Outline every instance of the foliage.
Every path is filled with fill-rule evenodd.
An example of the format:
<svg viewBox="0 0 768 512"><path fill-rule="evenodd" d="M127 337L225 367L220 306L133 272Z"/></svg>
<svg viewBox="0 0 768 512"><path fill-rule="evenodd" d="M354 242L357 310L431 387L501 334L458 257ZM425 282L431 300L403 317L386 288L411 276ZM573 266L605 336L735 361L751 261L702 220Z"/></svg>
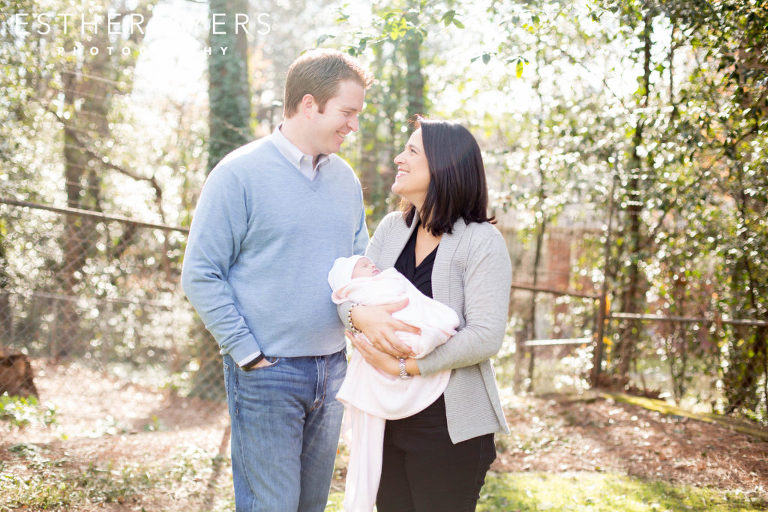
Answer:
<svg viewBox="0 0 768 512"><path fill-rule="evenodd" d="M644 66L635 96L639 98L639 117L632 138L629 172L622 181L630 218L625 224L632 229L619 232L628 242L616 256L631 262L617 273L634 292L621 298L622 310L632 312L630 301L638 301L655 277L658 286L650 291L660 299L654 305L667 313L697 316L763 319L768 312L766 302L768 261L762 249L768 242L765 219L768 208L765 166L768 83L764 79L767 67L765 27L768 15L765 5L729 1L703 8L700 2L686 2L663 2L605 3L608 9L618 12L627 33L644 45L641 60ZM703 323L691 327L692 336L678 328L675 334L664 336L678 399L684 391L685 363L688 353L704 358L703 371L721 365L727 411L765 411L768 327ZM620 330L618 343L631 344L631 331L637 339L638 325ZM663 43L645 36L649 31L667 33L669 40Z"/></svg>
<svg viewBox="0 0 768 512"><path fill-rule="evenodd" d="M448 34L454 35L464 27L460 13L461 2L454 0L388 0L373 3L371 24L361 27L349 26L350 15L343 7L338 10L337 22L342 29L351 29L351 33L340 36L327 33L318 38L318 44L333 40L350 54L364 59L368 57L374 81L366 96L366 108L360 117L360 146L349 158L358 170L364 185L364 198L367 205L368 225L372 230L395 203L389 191L394 179L392 160L404 146L410 132L409 121L417 115L429 115L433 113L433 102L430 96L430 72L439 61L440 44L433 41Z"/></svg>
<svg viewBox="0 0 768 512"><path fill-rule="evenodd" d="M32 508L38 510L76 510L85 505L126 504L155 488L172 489L191 480L212 474L220 464L219 458L195 449L188 449L178 453L175 464L168 466L144 466L130 463L117 468L111 463L92 463L74 470L69 459L50 459L45 456L45 449L33 444L18 444L11 447L9 451L18 458L23 460L33 473L29 476L6 472L0 464L0 507L19 508Z"/></svg>
<svg viewBox="0 0 768 512"><path fill-rule="evenodd" d="M244 31L235 30L235 13L247 13L247 2L240 0L212 0L209 9L212 18L214 13L220 13L225 15L218 34L211 30L209 46L213 49L227 48L224 54L212 51L208 59L210 119L208 162L209 171L228 153L251 140L250 124L251 106L247 64L248 60L246 36Z"/></svg>
<svg viewBox="0 0 768 512"><path fill-rule="evenodd" d="M43 408L34 396L27 397L9 396L8 393L3 393L0 397L0 420L7 421L12 427L24 427L31 424L39 424L47 426L52 425L56 423L56 413L55 408L48 406Z"/></svg>
<svg viewBox="0 0 768 512"><path fill-rule="evenodd" d="M585 4L548 1L514 3L490 2L489 12L505 36L496 44L488 47L475 58L501 72L497 81L486 81L487 86L525 99L514 115L486 114L483 124L491 139L486 161L504 168L504 181L496 199L513 213L521 249L530 253L523 281L536 283L541 247L558 226L585 231L573 275L590 276L593 283L578 279L569 285L577 289L599 289L605 278L614 311L706 318L698 323L654 324L626 321L612 324L605 369L627 378L641 359L662 355L672 381L671 391L676 399L697 391L690 387L695 374L720 372L726 394L722 410L764 417L768 392L766 328L719 323L719 317L766 319L766 260L764 256L768 188L765 152L766 103L765 6L736 1L704 6L701 2L605 1ZM514 302L515 326L528 324L526 338L537 337L532 327L542 303L533 296L529 306ZM615 219L608 247L604 228L610 215ZM604 232L599 238L588 232L595 226ZM608 266L603 265L603 251L608 251Z"/></svg>
<svg viewBox="0 0 768 512"><path fill-rule="evenodd" d="M264 133L278 122L283 75L290 60L311 44L336 46L362 58L376 77L360 121L360 135L342 151L362 177L371 228L391 208L392 159L408 136L407 116L417 112L464 122L481 143L492 189L493 211L506 227L517 279L594 293L606 283L613 312L702 318L698 322L648 323L625 321L609 323L604 371L636 381L649 361L663 360L674 399L712 401L715 409L768 421L768 326L727 324L729 318L768 319L768 154L767 9L765 2L633 0L536 1L379 0L363 16L350 4L287 0L270 2L274 32L248 41L251 58L211 59L212 111L221 104L221 114L209 116L205 105L141 100L132 93L141 40L123 41L132 51L109 58L74 52L61 56L44 50L56 45L72 46L75 36L24 37L4 26L0 30L0 193L18 198L154 218L158 222L188 225L211 159L249 138L252 128ZM213 342L179 341L178 336L201 338L181 302L176 285L185 236L76 218L59 222L50 214L0 207L0 334L40 355L59 331L77 341L70 355L148 364L165 355L186 384L212 357ZM541 295L513 298L513 330L525 326L525 336L587 336L593 331L592 305L543 300ZM562 232L571 237L570 262L561 282L539 269L551 244ZM0 12L35 11L42 2L0 0ZM712 375L713 387L703 391L696 388L697 374ZM54 0L44 5L62 12L69 4ZM79 297L70 307L49 297ZM121 3L99 0L92 4L101 10ZM66 322L78 326L71 334L61 330ZM135 2L136 9L150 8L152 1ZM222 131L222 138L207 133L210 126ZM223 9L241 9L240 4L221 3ZM146 110L161 113L148 122Z"/></svg>

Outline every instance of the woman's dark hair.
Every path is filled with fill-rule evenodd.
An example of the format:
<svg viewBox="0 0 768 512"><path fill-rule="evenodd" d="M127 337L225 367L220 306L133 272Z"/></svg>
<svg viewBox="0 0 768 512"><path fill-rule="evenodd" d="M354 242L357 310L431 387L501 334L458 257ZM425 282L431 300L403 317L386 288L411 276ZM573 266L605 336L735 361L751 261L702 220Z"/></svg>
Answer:
<svg viewBox="0 0 768 512"><path fill-rule="evenodd" d="M457 123L440 120L431 120L418 117L412 123L421 130L424 149L428 164L430 179L426 198L419 213L420 218L429 232L436 236L446 233L450 234L454 223L461 217L468 224L472 222L485 222L496 223L495 218L487 216L488 194L484 167L480 149L474 137L466 128ZM414 205L406 201L403 205L403 215L408 227L412 224L416 209Z"/></svg>

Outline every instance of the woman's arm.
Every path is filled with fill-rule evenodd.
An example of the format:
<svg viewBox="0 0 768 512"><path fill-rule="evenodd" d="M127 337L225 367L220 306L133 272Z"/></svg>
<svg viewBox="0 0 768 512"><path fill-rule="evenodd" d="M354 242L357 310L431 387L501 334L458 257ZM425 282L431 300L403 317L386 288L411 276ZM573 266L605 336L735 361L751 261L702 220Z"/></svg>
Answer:
<svg viewBox="0 0 768 512"><path fill-rule="evenodd" d="M501 346L506 328L511 279L511 265L506 245L500 234L496 232L479 241L470 241L471 250L463 278L465 327L445 343L421 359L407 358L406 371L411 375L429 375L440 371L474 365L486 360L496 354ZM355 339L354 343L367 362L382 371L394 375L399 375L399 360L367 344L365 340Z"/></svg>
<svg viewBox="0 0 768 512"><path fill-rule="evenodd" d="M501 347L506 329L511 280L511 264L505 242L501 235L496 230L481 240L469 240L470 251L463 277L465 326L455 335L445 343L423 358L416 361L421 374L427 375L446 370L477 364L495 355Z"/></svg>
<svg viewBox="0 0 768 512"><path fill-rule="evenodd" d="M355 305L351 302L342 303L337 308L339 316L347 331L353 330L349 323L349 312L353 305L352 318L355 327L364 333L374 347L396 357L407 357L414 354L409 347L401 341L395 331L403 331L419 334L419 329L396 319L392 317L392 313L401 309L409 303L406 299L400 302L388 305L376 306ZM393 223L401 213L397 212L388 215L381 221L369 243L366 252L366 256L375 262L379 259L382 249L387 242L389 232Z"/></svg>
<svg viewBox="0 0 768 512"><path fill-rule="evenodd" d="M399 358L378 350L365 339L361 336L352 336L352 341L354 346L367 362L372 366L385 373L396 376L400 375ZM405 365L408 375L413 376L419 374L419 369L416 363L416 359L410 358L405 358Z"/></svg>
<svg viewBox="0 0 768 512"><path fill-rule="evenodd" d="M370 240L364 254L375 263L381 252L382 244L392 220L392 213L382 219ZM351 330L348 319L348 313L353 304L350 300L337 306L338 314L346 330Z"/></svg>

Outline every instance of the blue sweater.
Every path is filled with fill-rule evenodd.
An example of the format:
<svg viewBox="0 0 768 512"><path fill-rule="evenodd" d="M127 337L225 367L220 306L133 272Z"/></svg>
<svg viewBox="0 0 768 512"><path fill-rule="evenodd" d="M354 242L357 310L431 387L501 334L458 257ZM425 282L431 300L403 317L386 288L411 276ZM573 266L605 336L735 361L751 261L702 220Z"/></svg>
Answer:
<svg viewBox="0 0 768 512"><path fill-rule="evenodd" d="M321 166L316 178L310 181L277 150L270 135L239 148L228 155L211 172L203 188L192 223L183 262L182 287L188 298L220 346L222 354L229 354L238 362L259 351L268 356L288 357L326 355L342 350L345 345L343 327L331 298L327 275L337 257L364 253L368 240L360 183L350 166L336 155L330 155L330 161Z"/></svg>

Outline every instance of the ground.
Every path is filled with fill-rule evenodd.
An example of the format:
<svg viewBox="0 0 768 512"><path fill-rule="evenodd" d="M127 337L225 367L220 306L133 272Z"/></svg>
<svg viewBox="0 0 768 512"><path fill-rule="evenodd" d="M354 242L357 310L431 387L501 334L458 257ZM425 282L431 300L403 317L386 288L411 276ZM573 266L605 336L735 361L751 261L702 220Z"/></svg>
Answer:
<svg viewBox="0 0 768 512"><path fill-rule="evenodd" d="M222 511L233 509L228 449L228 419L225 405L176 396L171 390L157 390L119 380L77 365L51 365L34 361L40 403L32 414L7 414L0 422L0 510L144 511ZM502 475L535 476L541 481L557 477L586 482L600 474L643 481L728 491L759 505L748 510L760 510L768 498L768 443L719 425L652 411L638 406L589 395L580 396L510 397L507 412L511 435L497 437L498 458L492 467L493 477L484 490L484 510L519 510L519 505L491 505ZM346 454L342 445L333 486L335 503L341 499ZM557 510L582 510L578 505ZM705 508L685 507L689 510L709 510Z"/></svg>
<svg viewBox="0 0 768 512"><path fill-rule="evenodd" d="M768 492L768 443L715 425L679 416L668 415L608 399L591 398L586 400L552 396L554 397L518 398L506 412L512 435L499 439L502 450L493 468L503 471L617 471L627 475L676 483L740 490L765 497Z"/></svg>

